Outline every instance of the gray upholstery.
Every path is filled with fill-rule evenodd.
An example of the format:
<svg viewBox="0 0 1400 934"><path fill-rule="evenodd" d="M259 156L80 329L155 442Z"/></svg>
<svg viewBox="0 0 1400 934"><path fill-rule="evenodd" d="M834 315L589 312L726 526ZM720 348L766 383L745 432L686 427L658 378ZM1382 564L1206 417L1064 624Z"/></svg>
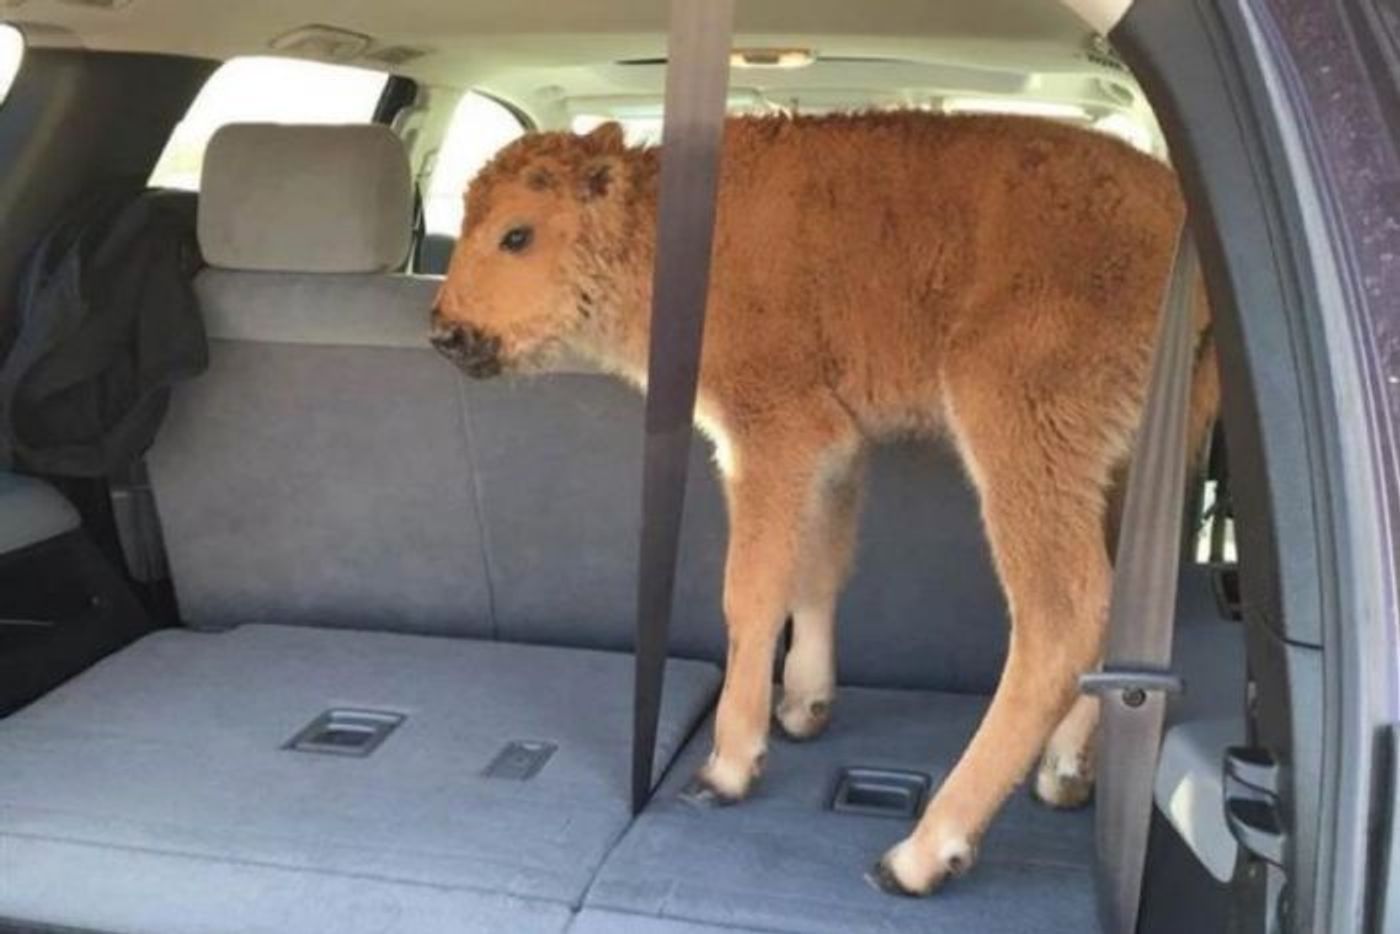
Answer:
<svg viewBox="0 0 1400 934"><path fill-rule="evenodd" d="M251 625L220 634L170 631L148 636L0 725L0 916L144 932L219 930L559 930L565 916L539 902L576 905L611 845L626 826L631 659L625 655L377 633ZM367 759L310 754L281 748L308 721L332 706L406 713L408 719ZM668 762L714 695L718 671L705 663L671 663L657 761ZM536 777L523 782L484 777L483 770L510 740L549 740L559 747Z"/></svg>
<svg viewBox="0 0 1400 934"><path fill-rule="evenodd" d="M814 743L776 742L770 747L765 774L754 796L738 807L714 812L694 810L675 796L708 751L712 726L700 731L677 762L653 802L613 851L592 886L573 930L690 934L719 929L807 932L958 930L983 934L1097 930L1092 870L1093 812L1061 813L1035 804L1023 789L1012 796L987 834L976 871L926 900L898 900L874 892L861 877L870 862L910 830L910 820L837 814L828 809L838 769L851 766L909 769L929 774L935 788L956 761L976 727L988 699L967 695L842 687L830 730ZM1170 748L1191 738L1224 737L1208 718L1240 710L1244 664L1241 627L1218 618L1206 573L1187 567L1181 581L1175 655L1188 683L1187 694L1173 703L1164 778L1181 758ZM1220 844L1217 837L1190 836L1211 804L1202 784L1179 793L1178 810L1193 820L1170 818L1192 846ZM1192 782L1210 771L1197 767Z"/></svg>
<svg viewBox="0 0 1400 934"><path fill-rule="evenodd" d="M80 517L69 501L45 481L0 470L0 555L21 549L76 529L80 526Z"/></svg>
<svg viewBox="0 0 1400 934"><path fill-rule="evenodd" d="M401 141L389 128L380 125L312 126L236 124L223 127L211 139L204 158L198 225L199 240L206 260L215 267L252 271L290 271L332 273L382 272L400 267L408 252L413 205L410 169Z"/></svg>
<svg viewBox="0 0 1400 934"><path fill-rule="evenodd" d="M425 349L429 316L441 280L399 275L325 275L290 273L247 273L208 269L196 279L196 289L209 338L280 343Z"/></svg>
<svg viewBox="0 0 1400 934"><path fill-rule="evenodd" d="M497 629L502 638L623 649L632 647L637 541L640 514L641 396L609 377L569 375L491 382L466 382L464 395L490 558ZM694 448L671 646L678 654L719 660L724 658L724 626L719 607L726 522L703 441Z"/></svg>
<svg viewBox="0 0 1400 934"><path fill-rule="evenodd" d="M659 917L639 915L593 908L586 908L576 914L568 930L569 934L743 934L754 929L741 928L733 925L712 925Z"/></svg>
<svg viewBox="0 0 1400 934"><path fill-rule="evenodd" d="M265 245L279 260L268 265L245 253L230 258L245 270L207 269L195 281L211 341L209 371L175 394L165 424L148 460L182 617L201 627L224 627L254 620L481 636L493 634L491 598L458 375L426 343L428 315L438 284L436 280L359 272L383 263L348 262L353 272L332 275L316 271L335 267L282 240L285 228L312 241L340 225L409 228L408 214L380 211L356 222L352 205L320 187L284 192L280 172L293 179L340 167L337 184L385 187L396 180L404 159L398 139L382 127L241 127L220 132L205 163L216 190L202 192L201 234L227 213L235 225L250 217L278 230ZM273 224L268 191L284 193L288 213ZM242 200L217 188L231 177L249 188ZM260 265L306 271L259 272Z"/></svg>
<svg viewBox="0 0 1400 934"><path fill-rule="evenodd" d="M777 743L770 748L764 778L756 794L737 808L701 811L677 799L677 791L706 754L709 727L684 752L652 803L615 848L590 891L584 907L708 924L793 932L906 931L971 931L980 934L1036 934L1047 931L1096 930L1092 860L1092 812L1061 813L1037 805L1024 791L1014 794L984 841L976 870L928 900L898 899L876 892L862 875L878 855L910 831L911 821L831 812L827 807L838 768L858 765L914 769L930 775L936 786L955 762L984 709L986 699L961 695L857 689L842 690L831 728L819 741L805 744Z"/></svg>
<svg viewBox="0 0 1400 934"><path fill-rule="evenodd" d="M22 934L88 934L119 931L146 934L430 934L552 934L566 930L572 916L567 904L457 888L430 886L368 876L313 873L250 862L197 859L141 849L120 850L65 840L30 838L15 844L10 853L0 846L0 869L5 873L0 892L0 930Z"/></svg>
<svg viewBox="0 0 1400 934"><path fill-rule="evenodd" d="M432 350L301 345L214 340L207 373L178 392L148 461L183 619L206 627L258 620L483 635L492 633L490 600L456 373Z"/></svg>

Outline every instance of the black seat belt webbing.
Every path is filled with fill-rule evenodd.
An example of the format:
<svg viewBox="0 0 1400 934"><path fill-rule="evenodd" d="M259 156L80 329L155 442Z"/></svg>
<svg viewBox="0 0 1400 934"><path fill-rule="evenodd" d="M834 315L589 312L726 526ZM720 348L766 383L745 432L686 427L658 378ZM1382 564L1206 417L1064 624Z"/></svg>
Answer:
<svg viewBox="0 0 1400 934"><path fill-rule="evenodd" d="M726 103L734 0L671 0L645 420L645 447L637 599L637 627L632 778L632 807L635 814L644 807L651 793L654 753L659 716L700 361Z"/></svg>
<svg viewBox="0 0 1400 934"><path fill-rule="evenodd" d="M1187 466L1187 428L1193 367L1193 303L1198 281L1198 257L1188 226L1183 226L1158 328L1158 339L1135 452L1130 468L1114 567L1104 669L1081 679L1083 689L1101 696L1102 708L1096 795L1097 876L1101 918L1105 934L1131 934L1137 927L1167 693L1179 692L1182 683L1170 670Z"/></svg>
<svg viewBox="0 0 1400 934"><path fill-rule="evenodd" d="M146 464L143 458L138 458L114 472L109 481L112 511L129 575L139 583L149 584L169 578L168 559Z"/></svg>

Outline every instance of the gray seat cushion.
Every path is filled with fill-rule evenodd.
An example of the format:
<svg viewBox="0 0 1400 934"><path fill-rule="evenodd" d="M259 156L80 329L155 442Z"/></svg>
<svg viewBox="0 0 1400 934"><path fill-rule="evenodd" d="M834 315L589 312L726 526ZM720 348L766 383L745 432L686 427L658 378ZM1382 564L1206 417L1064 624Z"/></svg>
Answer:
<svg viewBox="0 0 1400 934"><path fill-rule="evenodd" d="M777 743L770 747L764 779L753 797L732 808L704 812L679 800L676 793L708 752L709 730L703 730L682 755L653 801L610 856L588 896L585 908L695 923L788 932L912 931L975 931L979 934L1035 934L1046 931L1095 931L1092 811L1056 812L1034 803L1026 793L1013 795L984 841L977 869L929 899L895 899L874 890L862 875L880 854L910 831L912 820L834 812L827 808L839 767L856 766L914 769L931 776L935 788L957 759L986 706L984 697L851 688L841 690L832 727L821 739L807 744ZM639 922L626 930L649 930Z"/></svg>
<svg viewBox="0 0 1400 934"><path fill-rule="evenodd" d="M482 924L472 930L548 928L564 916L535 903L577 904L608 849L627 826L632 658L615 654L379 633L252 625L221 633L167 631L147 637L0 724L0 917L141 931L280 930L318 905L331 930L380 930L356 915L399 921L390 930L423 930L402 919L450 920L461 911L524 912L529 924ZM316 716L333 707L392 711L407 718L369 757L358 758L291 751L282 746ZM707 663L672 662L661 724L657 765L665 767L713 696L719 673ZM485 777L487 765L512 740L554 742L558 748L541 771L527 782ZM209 894L238 911L211 912Z"/></svg>
<svg viewBox="0 0 1400 934"><path fill-rule="evenodd" d="M416 934L553 934L566 930L573 916L567 904L452 888L422 885L361 875L326 875L249 862L201 860L142 850L117 851L80 842L41 839L24 841L13 862L0 851L6 892L0 906L0 929L17 934L83 934L97 931L187 934Z"/></svg>
<svg viewBox="0 0 1400 934"><path fill-rule="evenodd" d="M590 908L586 908L576 914L568 930L569 934L744 934L751 932L762 934L755 929L743 928L732 925L714 925Z"/></svg>
<svg viewBox="0 0 1400 934"><path fill-rule="evenodd" d="M812 744L773 743L764 777L754 796L735 808L703 813L678 800L677 793L709 751L711 729L702 730L685 750L655 798L605 863L574 926L578 931L652 931L688 931L727 925L756 930L806 932L957 930L1002 934L1097 930L1093 873L1093 811L1057 812L1034 803L1024 790L1012 796L984 840L977 870L926 900L899 900L874 892L861 877L874 859L913 828L910 820L835 813L828 808L839 769L852 766L905 769L927 773L935 789L958 759L981 718L987 698L973 695L842 687L830 730ZM1243 643L1239 626L1219 619L1205 571L1187 566L1180 581L1175 653L1189 690L1172 704L1166 779L1180 780L1171 763L1185 760L1171 746L1220 735L1206 728L1214 718L1239 709L1243 696ZM1178 792L1175 811L1159 796L1159 804L1191 845L1219 839L1190 833L1204 815L1199 786Z"/></svg>

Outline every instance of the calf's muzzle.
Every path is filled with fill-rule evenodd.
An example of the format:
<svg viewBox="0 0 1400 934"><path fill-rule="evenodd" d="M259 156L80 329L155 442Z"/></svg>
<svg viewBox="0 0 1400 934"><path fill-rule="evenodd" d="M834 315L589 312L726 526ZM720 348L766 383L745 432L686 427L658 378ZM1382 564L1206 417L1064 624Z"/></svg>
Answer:
<svg viewBox="0 0 1400 934"><path fill-rule="evenodd" d="M429 340L434 348L474 378L490 378L502 372L501 339L472 324L450 323L436 320Z"/></svg>

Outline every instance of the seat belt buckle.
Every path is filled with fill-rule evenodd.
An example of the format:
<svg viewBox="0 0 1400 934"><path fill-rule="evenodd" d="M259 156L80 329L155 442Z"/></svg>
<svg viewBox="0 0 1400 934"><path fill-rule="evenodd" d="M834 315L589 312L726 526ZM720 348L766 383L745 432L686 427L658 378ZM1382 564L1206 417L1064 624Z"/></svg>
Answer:
<svg viewBox="0 0 1400 934"><path fill-rule="evenodd" d="M1099 671L1085 673L1079 677L1080 693L1103 697L1116 692L1120 693L1122 702L1131 709L1139 707L1146 701L1147 693L1152 692L1168 695L1179 695L1185 692L1185 682L1180 676L1169 670L1123 667L1106 667Z"/></svg>

